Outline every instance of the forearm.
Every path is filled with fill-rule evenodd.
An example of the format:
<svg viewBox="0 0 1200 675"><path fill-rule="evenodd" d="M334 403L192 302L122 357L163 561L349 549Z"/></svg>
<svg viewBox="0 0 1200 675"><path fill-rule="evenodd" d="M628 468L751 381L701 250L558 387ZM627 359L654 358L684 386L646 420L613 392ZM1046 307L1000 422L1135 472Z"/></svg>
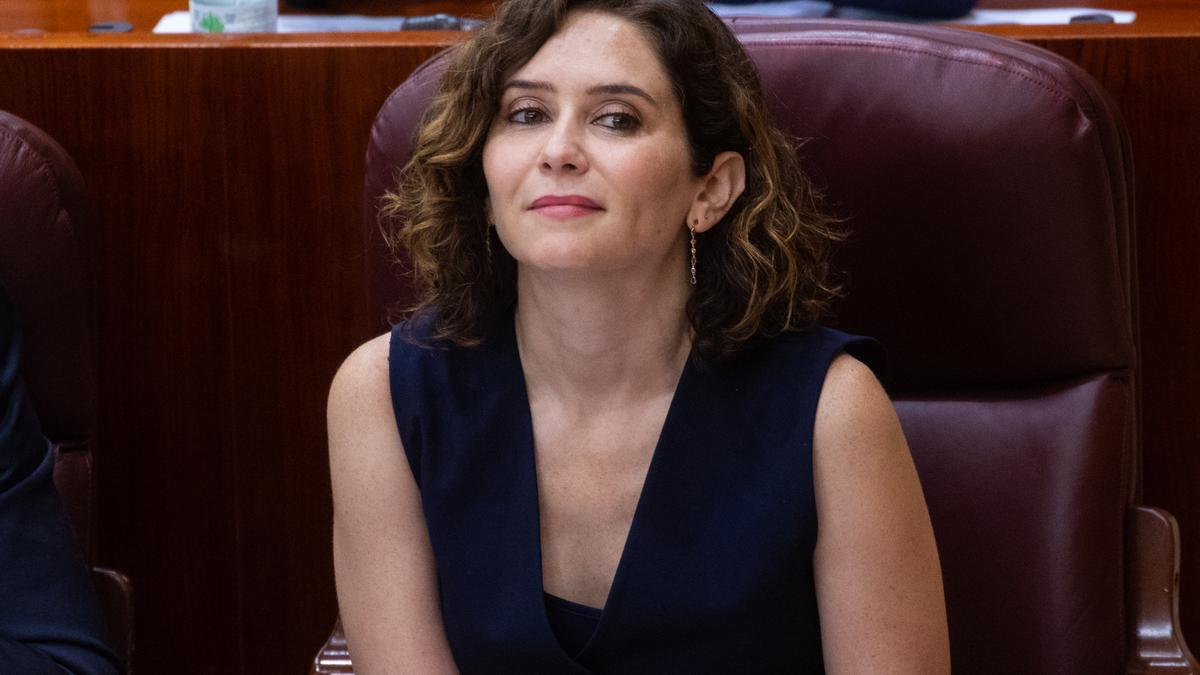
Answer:
<svg viewBox="0 0 1200 675"><path fill-rule="evenodd" d="M107 629L96 599L94 588L52 482L53 456L46 447L43 460L34 472L0 493L0 568L5 572L0 577L0 640L4 640L4 648L0 650L0 672L44 672L26 669L23 664L47 659L56 666L47 672L114 673L118 671L117 662L107 643Z"/></svg>
<svg viewBox="0 0 1200 675"><path fill-rule="evenodd" d="M64 672L62 667L45 653L31 646L15 640L0 637L0 672L26 673L30 675L60 675Z"/></svg>

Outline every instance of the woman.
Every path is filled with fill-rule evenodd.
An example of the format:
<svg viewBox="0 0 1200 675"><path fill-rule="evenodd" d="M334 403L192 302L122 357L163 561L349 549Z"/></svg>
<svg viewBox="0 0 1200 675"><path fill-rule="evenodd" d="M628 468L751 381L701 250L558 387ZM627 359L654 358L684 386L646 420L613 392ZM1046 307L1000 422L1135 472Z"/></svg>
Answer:
<svg viewBox="0 0 1200 675"><path fill-rule="evenodd" d="M946 672L950 660L936 547L917 477L891 404L863 359L873 359L873 343L813 324L831 291L824 278L828 231L782 135L768 124L755 69L727 28L699 3L676 0L510 0L492 22L458 50L425 119L392 209L408 222L398 236L411 255L422 299L405 322L351 354L331 386L329 422L335 512L334 549L340 608L356 667L362 672Z"/></svg>

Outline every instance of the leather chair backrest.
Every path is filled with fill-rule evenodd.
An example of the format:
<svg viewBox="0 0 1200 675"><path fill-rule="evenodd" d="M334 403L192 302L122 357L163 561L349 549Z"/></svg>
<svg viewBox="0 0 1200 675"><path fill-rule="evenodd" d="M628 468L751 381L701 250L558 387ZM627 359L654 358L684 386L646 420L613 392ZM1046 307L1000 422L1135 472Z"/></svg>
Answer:
<svg viewBox="0 0 1200 675"><path fill-rule="evenodd" d="M1062 58L1022 43L957 29L843 21L738 21L733 25L757 65L779 125L803 142L799 151L834 213L844 218L852 237L838 252L838 267L845 272L847 297L835 306L832 324L879 338L888 349L893 376L890 387L922 478L942 558L955 671L969 673L1093 673L1118 671L1125 660L1123 549L1125 509L1134 494L1137 450L1136 327L1133 288L1131 162L1127 136L1112 103L1092 78ZM412 133L446 63L437 56L397 89L377 116L368 153L365 194L367 226L375 230L378 199L407 160ZM407 292L375 239L374 294L379 308Z"/></svg>
<svg viewBox="0 0 1200 675"><path fill-rule="evenodd" d="M23 340L23 378L45 433L56 452L55 480L87 560L94 559L92 457L97 421L97 399L91 271L81 238L80 223L86 219L88 201L80 172L67 152L44 132L19 117L0 111L0 280L17 309Z"/></svg>

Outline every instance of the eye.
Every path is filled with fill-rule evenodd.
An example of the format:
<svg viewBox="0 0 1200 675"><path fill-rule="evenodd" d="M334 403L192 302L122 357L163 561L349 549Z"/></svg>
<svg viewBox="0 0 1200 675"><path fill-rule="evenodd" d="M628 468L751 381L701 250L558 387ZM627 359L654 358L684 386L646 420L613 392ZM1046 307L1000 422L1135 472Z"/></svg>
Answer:
<svg viewBox="0 0 1200 675"><path fill-rule="evenodd" d="M635 115L625 112L608 112L599 116L593 123L617 131L630 131L635 130L640 127L640 121Z"/></svg>
<svg viewBox="0 0 1200 675"><path fill-rule="evenodd" d="M547 117L546 112L535 106L524 106L510 113L507 119L510 122L523 125L536 124L546 121Z"/></svg>

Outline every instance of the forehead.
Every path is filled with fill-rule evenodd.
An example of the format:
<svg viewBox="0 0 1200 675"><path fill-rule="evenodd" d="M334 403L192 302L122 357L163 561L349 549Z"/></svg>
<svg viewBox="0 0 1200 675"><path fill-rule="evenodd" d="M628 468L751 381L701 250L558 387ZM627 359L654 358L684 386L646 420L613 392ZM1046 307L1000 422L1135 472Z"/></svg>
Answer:
<svg viewBox="0 0 1200 675"><path fill-rule="evenodd" d="M576 11L569 14L561 29L551 37L526 64L513 73L510 79L524 79L553 82L564 88L582 87L599 83L627 83L643 88L661 100L666 100L670 87L669 79L653 46L638 26L615 15L593 11Z"/></svg>

